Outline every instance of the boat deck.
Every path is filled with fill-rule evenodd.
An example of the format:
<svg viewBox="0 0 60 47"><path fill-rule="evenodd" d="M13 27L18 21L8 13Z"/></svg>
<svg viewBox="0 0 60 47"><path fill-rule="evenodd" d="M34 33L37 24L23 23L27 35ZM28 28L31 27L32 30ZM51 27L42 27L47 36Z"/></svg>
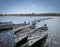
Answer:
<svg viewBox="0 0 60 47"><path fill-rule="evenodd" d="M30 25L22 25L24 26L15 27L13 28L14 32L18 31L25 28L29 26Z"/></svg>
<svg viewBox="0 0 60 47"><path fill-rule="evenodd" d="M36 31L35 33L31 34L32 35L28 37L29 46L33 45L34 43L41 39L45 36L46 36L47 32L47 31L42 30L42 32Z"/></svg>
<svg viewBox="0 0 60 47"><path fill-rule="evenodd" d="M24 28L23 26L21 31L20 29L16 34L15 33L13 37L15 38L15 42L17 43L21 40L28 36L29 29L26 25Z"/></svg>
<svg viewBox="0 0 60 47"><path fill-rule="evenodd" d="M47 34L48 33L47 30L42 30L39 28L35 29L37 28L33 29L32 29L27 26L23 27L19 27L22 28L18 30L16 34L15 33L13 37L15 38L15 42L17 43L27 37L28 37L26 42L28 42L28 46L31 46L32 45L39 40L45 37ZM26 43L24 46L27 45Z"/></svg>

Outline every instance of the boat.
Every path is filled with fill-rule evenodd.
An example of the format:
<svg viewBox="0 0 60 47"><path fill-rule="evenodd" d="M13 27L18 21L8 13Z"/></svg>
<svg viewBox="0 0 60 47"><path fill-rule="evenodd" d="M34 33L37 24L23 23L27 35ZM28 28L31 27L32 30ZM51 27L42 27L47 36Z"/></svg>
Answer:
<svg viewBox="0 0 60 47"><path fill-rule="evenodd" d="M30 27L30 25L21 27L17 30L14 30L14 35L13 36L15 40L16 45L14 46L17 47L40 47L44 45L46 41L48 34L47 29L48 31L48 28L46 24L43 24L45 25L39 28L36 28L36 23L34 21ZM15 29L16 29L16 28L15 27Z"/></svg>
<svg viewBox="0 0 60 47"><path fill-rule="evenodd" d="M29 30L33 32L29 33L28 40L28 47L40 47L44 46L45 43L48 35L48 31L47 33L48 27L46 25L45 23L45 25L32 31L32 29ZM45 27L46 27L46 28L45 29Z"/></svg>
<svg viewBox="0 0 60 47"><path fill-rule="evenodd" d="M0 22L0 30L11 29L13 28L13 23L11 22Z"/></svg>
<svg viewBox="0 0 60 47"><path fill-rule="evenodd" d="M40 22L45 20L54 19L52 18L41 18L43 19L38 19L37 22Z"/></svg>
<svg viewBox="0 0 60 47"><path fill-rule="evenodd" d="M29 29L28 29L29 31L26 32L25 30L27 29L24 30L26 34L27 33L27 38L26 37L27 41L21 45L20 47L41 47L44 46L45 43L46 43L46 40L48 36L48 32L47 32L48 28L46 24L44 24L45 25L39 28L31 28L31 26L29 27ZM45 28L45 29L42 29L42 28ZM46 28L45 27L46 27ZM23 41L22 41L23 42ZM20 44L19 45L20 45Z"/></svg>
<svg viewBox="0 0 60 47"><path fill-rule="evenodd" d="M30 24L25 22L23 23L17 24L13 24L10 20L10 22L0 22L0 30L4 30L16 28L18 27L19 28L21 26L29 25Z"/></svg>
<svg viewBox="0 0 60 47"><path fill-rule="evenodd" d="M28 26L29 27L28 25L26 25L19 27L19 29L17 31L16 28L15 28L13 36L14 39L16 44L15 47L20 47L25 43L27 42L28 34L29 30Z"/></svg>

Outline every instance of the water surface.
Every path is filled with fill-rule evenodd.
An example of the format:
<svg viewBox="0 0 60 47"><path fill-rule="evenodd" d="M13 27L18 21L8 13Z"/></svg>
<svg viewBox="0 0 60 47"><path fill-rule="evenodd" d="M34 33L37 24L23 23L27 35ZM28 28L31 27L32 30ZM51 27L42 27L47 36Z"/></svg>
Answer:
<svg viewBox="0 0 60 47"><path fill-rule="evenodd" d="M50 16L48 17L48 16L45 17L45 16L42 17L42 16L29 16L30 17L22 16L20 17L20 16L0 16L0 22L9 22L12 21L13 23L18 24L18 23L23 23L24 21L29 22L30 21L30 22L36 19L42 19L42 18L51 18L52 17L54 19L44 20L44 21L42 21L37 24L37 27L40 27L43 26L44 24L47 24L48 27L48 41L47 41L47 44L46 47L60 47L60 17L57 16L56 18L55 16ZM2 36L0 35L0 36ZM1 37L0 38L1 38Z"/></svg>

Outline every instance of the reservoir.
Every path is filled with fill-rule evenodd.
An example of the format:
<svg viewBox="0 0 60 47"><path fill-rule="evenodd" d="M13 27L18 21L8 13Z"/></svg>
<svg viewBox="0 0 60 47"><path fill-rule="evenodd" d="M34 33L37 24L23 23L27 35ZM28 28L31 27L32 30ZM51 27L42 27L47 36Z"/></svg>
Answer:
<svg viewBox="0 0 60 47"><path fill-rule="evenodd" d="M45 20L38 23L37 22L37 27L40 27L44 25L45 24L47 24L48 28L48 38L46 44L46 46L44 47L60 47L60 17L58 16L54 17L56 16L0 16L0 22L10 22L10 21L15 24L23 23L25 21L28 23L29 22L40 19L45 18L53 18L51 19ZM12 29L10 30L5 30L3 34L3 32L1 33L0 34L0 41L4 41L3 42L6 46L7 47L8 47L8 43L10 43L12 46L15 45L14 42L13 38L12 37L13 33ZM2 38L6 37L5 38L5 39ZM5 40L6 40L6 41L5 42ZM10 40L10 41L9 42L9 40ZM13 44L13 45L12 45L12 44Z"/></svg>

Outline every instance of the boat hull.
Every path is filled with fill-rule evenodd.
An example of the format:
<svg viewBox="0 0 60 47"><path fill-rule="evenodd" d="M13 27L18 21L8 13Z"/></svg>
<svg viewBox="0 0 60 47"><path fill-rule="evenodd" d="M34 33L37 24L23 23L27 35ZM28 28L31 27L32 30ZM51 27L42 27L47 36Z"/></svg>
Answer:
<svg viewBox="0 0 60 47"><path fill-rule="evenodd" d="M19 47L25 43L27 42L27 40L28 36L24 38L17 43L16 43L15 47Z"/></svg>
<svg viewBox="0 0 60 47"><path fill-rule="evenodd" d="M13 27L13 25L2 25L1 27L0 25L0 30L5 30L14 28Z"/></svg>
<svg viewBox="0 0 60 47"><path fill-rule="evenodd" d="M34 43L33 45L29 46L30 47L40 47L44 46L44 45L46 42L46 40L48 36L48 34L46 34L43 38Z"/></svg>

